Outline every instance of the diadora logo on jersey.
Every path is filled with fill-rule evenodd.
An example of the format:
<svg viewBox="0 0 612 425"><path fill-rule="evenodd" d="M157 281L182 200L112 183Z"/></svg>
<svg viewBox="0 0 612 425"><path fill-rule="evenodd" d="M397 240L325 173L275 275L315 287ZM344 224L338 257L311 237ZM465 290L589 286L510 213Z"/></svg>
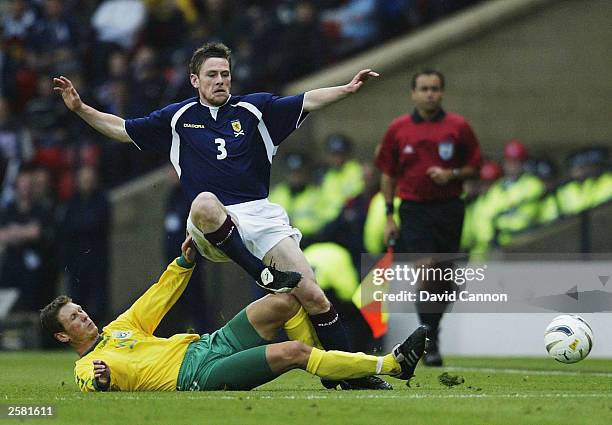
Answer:
<svg viewBox="0 0 612 425"><path fill-rule="evenodd" d="M236 119L238 120L235 120L231 121L231 125L234 132L234 136L237 137L240 135L244 135L244 132L242 128L240 120Z"/></svg>
<svg viewBox="0 0 612 425"><path fill-rule="evenodd" d="M184 122L183 127L188 128L196 128L201 129L205 128L205 125L201 124L185 123Z"/></svg>
<svg viewBox="0 0 612 425"><path fill-rule="evenodd" d="M412 145L406 145L403 150L402 152L405 154L410 154L414 153L414 149Z"/></svg>
<svg viewBox="0 0 612 425"><path fill-rule="evenodd" d="M132 332L130 331L113 331L111 335L115 338L121 339L128 338L132 336Z"/></svg>

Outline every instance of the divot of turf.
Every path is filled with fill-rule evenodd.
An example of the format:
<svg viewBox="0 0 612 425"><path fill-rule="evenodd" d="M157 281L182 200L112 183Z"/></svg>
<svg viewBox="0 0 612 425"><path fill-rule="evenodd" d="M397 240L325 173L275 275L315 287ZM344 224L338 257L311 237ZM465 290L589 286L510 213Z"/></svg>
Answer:
<svg viewBox="0 0 612 425"><path fill-rule="evenodd" d="M461 376L457 375L452 375L447 372L444 372L438 376L438 380L441 384L446 386L450 388L454 386L460 385L464 383L465 379Z"/></svg>

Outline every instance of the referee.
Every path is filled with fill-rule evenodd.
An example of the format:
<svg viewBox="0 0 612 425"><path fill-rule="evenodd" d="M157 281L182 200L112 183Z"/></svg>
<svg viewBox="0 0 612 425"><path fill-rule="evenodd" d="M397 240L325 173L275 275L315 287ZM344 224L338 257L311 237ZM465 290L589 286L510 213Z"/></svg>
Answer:
<svg viewBox="0 0 612 425"><path fill-rule="evenodd" d="M411 95L415 108L412 114L399 116L391 123L377 152L376 165L382 171L381 188L386 204L385 244L392 240L397 240L396 252L419 254L458 252L464 215L464 204L461 198L463 179L476 178L481 158L480 148L476 136L464 117L454 113L444 111L442 105L445 83L444 74L435 70L424 70L415 74L411 81ZM423 363L433 366L442 366L442 361L438 347L438 328L446 305L433 305L426 303L416 303L421 323L427 326L430 345ZM421 281L419 289L443 293L454 288L454 281ZM393 219L394 210L393 199L395 192L402 200L399 211L400 227ZM450 263L423 260L424 264L441 268L452 267Z"/></svg>

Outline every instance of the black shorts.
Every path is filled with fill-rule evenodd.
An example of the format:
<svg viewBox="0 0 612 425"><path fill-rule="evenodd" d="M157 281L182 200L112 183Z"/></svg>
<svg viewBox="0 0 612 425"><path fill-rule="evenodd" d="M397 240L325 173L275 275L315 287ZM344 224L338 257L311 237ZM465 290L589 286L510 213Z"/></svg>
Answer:
<svg viewBox="0 0 612 425"><path fill-rule="evenodd" d="M396 252L415 253L455 253L459 251L465 209L463 200L459 199L425 202L409 201L402 201L399 212L401 223L399 240L396 247Z"/></svg>

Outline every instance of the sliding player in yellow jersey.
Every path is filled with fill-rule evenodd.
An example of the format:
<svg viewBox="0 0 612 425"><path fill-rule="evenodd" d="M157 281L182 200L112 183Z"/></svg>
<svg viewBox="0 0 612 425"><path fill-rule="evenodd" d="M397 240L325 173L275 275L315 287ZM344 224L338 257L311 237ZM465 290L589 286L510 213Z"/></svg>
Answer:
<svg viewBox="0 0 612 425"><path fill-rule="evenodd" d="M41 322L59 341L70 345L80 357L75 364L75 379L82 391L142 391L249 390L272 380L291 369L299 368L326 379L340 380L382 374L408 380L412 377L418 361L423 355L426 339L424 327L420 327L403 343L396 346L390 354L380 357L358 353L322 350L308 316L296 298L289 294L268 295L250 304L220 329L210 334L178 334L168 338L160 338L153 335L157 326L185 289L193 270L195 253L189 236L182 245L182 255L170 264L157 283L153 284L131 307L99 332L97 327L82 308L66 296L59 296L41 311ZM272 342L281 327L292 341L277 343Z"/></svg>

